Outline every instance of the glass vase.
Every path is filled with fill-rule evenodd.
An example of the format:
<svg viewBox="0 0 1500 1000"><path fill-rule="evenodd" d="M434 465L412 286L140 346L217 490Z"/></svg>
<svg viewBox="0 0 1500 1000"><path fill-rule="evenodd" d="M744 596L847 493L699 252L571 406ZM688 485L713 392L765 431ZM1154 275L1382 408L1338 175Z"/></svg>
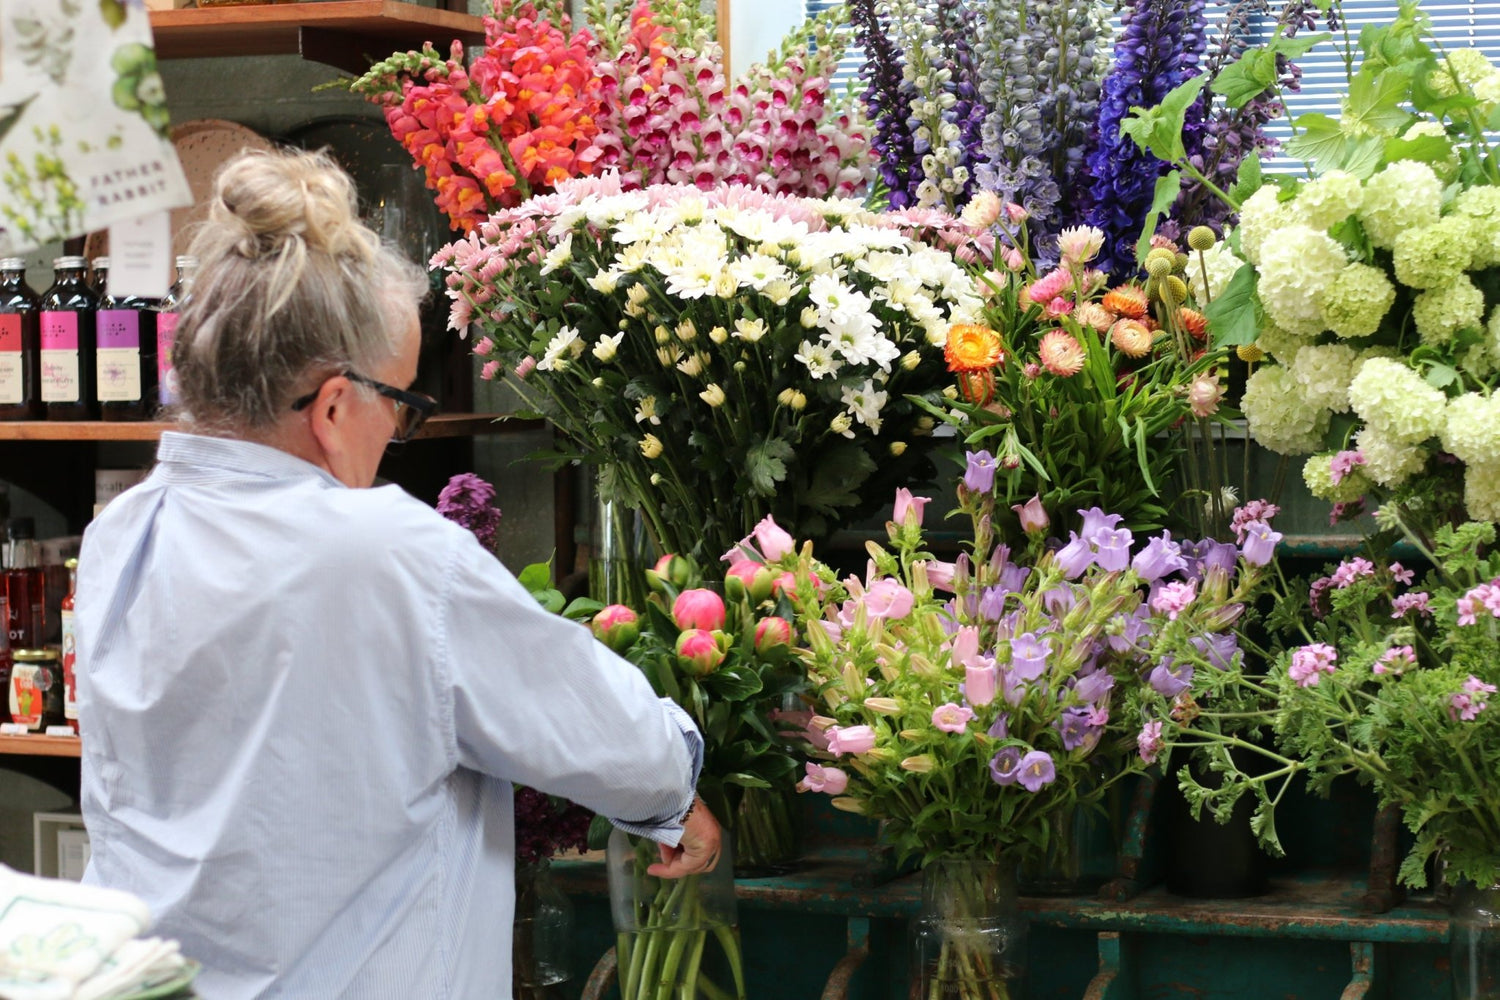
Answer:
<svg viewBox="0 0 1500 1000"><path fill-rule="evenodd" d="M1453 1000L1500 1000L1500 883L1484 887L1466 883L1455 888L1451 905L1451 928L1450 933L1452 992Z"/></svg>
<svg viewBox="0 0 1500 1000"><path fill-rule="evenodd" d="M650 547L638 510L619 500L600 498L596 499L595 517L590 539L589 596L604 604L622 604L639 611L643 609L646 590L645 570L650 564L648 560Z"/></svg>
<svg viewBox="0 0 1500 1000"><path fill-rule="evenodd" d="M1067 896L1093 894L1114 874L1118 840L1110 815L1100 809L1074 804L1057 810L1052 818L1048 846L1041 856L1032 858L1021 864L1018 874L1018 890L1023 896Z"/></svg>
<svg viewBox="0 0 1500 1000"><path fill-rule="evenodd" d="M729 835L724 837L718 864L712 872L667 880L648 874L647 868L661 858L656 843L614 830L607 846L607 866L611 908L617 939L617 976L621 1000L746 1000L733 877L733 854Z"/></svg>
<svg viewBox="0 0 1500 1000"><path fill-rule="evenodd" d="M912 926L911 1000L1021 1000L1025 968L1027 925L1018 908L1014 865L961 858L934 860L923 869L922 907Z"/></svg>
<svg viewBox="0 0 1500 1000"><path fill-rule="evenodd" d="M572 903L552 880L549 860L543 859L533 863L517 863L515 875L516 901L513 935L512 973L513 993L516 1000L541 1000L558 995L554 988L571 979L571 951L574 923Z"/></svg>
<svg viewBox="0 0 1500 1000"><path fill-rule="evenodd" d="M802 801L793 781L789 779L770 789L745 788L736 812L734 826L735 857L734 875L743 878L758 878L786 874L797 869L802 857Z"/></svg>

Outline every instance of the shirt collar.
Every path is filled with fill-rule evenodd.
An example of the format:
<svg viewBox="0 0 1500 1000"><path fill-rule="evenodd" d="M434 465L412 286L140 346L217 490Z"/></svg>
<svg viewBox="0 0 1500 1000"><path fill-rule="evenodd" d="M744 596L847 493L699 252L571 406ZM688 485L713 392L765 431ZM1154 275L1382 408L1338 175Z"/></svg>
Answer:
<svg viewBox="0 0 1500 1000"><path fill-rule="evenodd" d="M344 484L329 472L288 452L269 446L239 439L198 435L172 431L162 432L157 453L158 462L164 465L213 468L272 479L313 477L322 479L327 485L343 488Z"/></svg>

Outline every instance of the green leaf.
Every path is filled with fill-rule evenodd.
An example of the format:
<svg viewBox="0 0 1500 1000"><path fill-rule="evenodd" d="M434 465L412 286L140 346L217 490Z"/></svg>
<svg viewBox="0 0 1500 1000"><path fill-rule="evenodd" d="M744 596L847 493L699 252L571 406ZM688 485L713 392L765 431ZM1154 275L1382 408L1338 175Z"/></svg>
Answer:
<svg viewBox="0 0 1500 1000"><path fill-rule="evenodd" d="M723 780L727 784L731 784L746 788L772 788L771 783L765 779L754 775L741 772L727 774Z"/></svg>
<svg viewBox="0 0 1500 1000"><path fill-rule="evenodd" d="M1432 364L1425 376L1425 381L1434 388L1443 389L1459 380L1459 372L1454 368L1445 364Z"/></svg>
<svg viewBox="0 0 1500 1000"><path fill-rule="evenodd" d="M1214 79L1211 88L1213 92L1224 96L1230 109L1239 109L1273 85L1277 78L1275 52L1268 46L1249 50L1243 56L1224 67Z"/></svg>
<svg viewBox="0 0 1500 1000"><path fill-rule="evenodd" d="M1444 163L1453 157L1453 145L1445 136L1423 135L1412 139L1394 138L1385 140L1383 152L1385 162L1392 163L1401 160L1410 160L1435 164Z"/></svg>
<svg viewBox="0 0 1500 1000"><path fill-rule="evenodd" d="M810 479L797 495L798 502L819 512L836 516L843 510L858 503L858 488L877 469L874 460L857 444L851 443L845 446L830 448L823 460L812 472Z"/></svg>
<svg viewBox="0 0 1500 1000"><path fill-rule="evenodd" d="M1259 156L1247 156L1241 162L1235 184L1227 192L1236 204L1241 204L1263 185L1263 178Z"/></svg>
<svg viewBox="0 0 1500 1000"><path fill-rule="evenodd" d="M742 701L760 692L764 686L759 676L752 671L741 667L731 667L716 671L703 679L701 683L712 691L716 698L735 701Z"/></svg>
<svg viewBox="0 0 1500 1000"><path fill-rule="evenodd" d="M1136 246L1137 260L1143 265L1160 217L1169 211L1179 195L1181 186L1181 175L1179 170L1171 170L1157 178L1152 203L1145 219L1142 231Z"/></svg>
<svg viewBox="0 0 1500 1000"><path fill-rule="evenodd" d="M1261 330L1260 311L1257 295L1258 276L1253 265L1246 263L1239 268L1221 294L1205 307L1204 312L1214 333L1214 347L1223 347L1254 343Z"/></svg>
<svg viewBox="0 0 1500 1000"><path fill-rule="evenodd" d="M1166 162L1176 162L1186 158L1182 137L1186 111L1192 105L1207 82L1207 76L1197 75L1176 86L1157 106L1148 109L1132 106L1130 116L1121 123L1121 134L1132 138L1142 150Z"/></svg>
<svg viewBox="0 0 1500 1000"><path fill-rule="evenodd" d="M749 448L746 457L746 471L750 478L752 488L755 493L762 496L773 496L777 491L777 484L785 480L787 473L787 463L795 459L795 451L789 443L780 438L768 438Z"/></svg>
<svg viewBox="0 0 1500 1000"><path fill-rule="evenodd" d="M530 592L534 594L539 591L549 589L552 583L552 574L550 561L530 564L523 568L516 578Z"/></svg>
<svg viewBox="0 0 1500 1000"><path fill-rule="evenodd" d="M99 9L101 18L112 30L116 30L123 26L126 20L126 11L124 3L119 0L99 0Z"/></svg>
<svg viewBox="0 0 1500 1000"><path fill-rule="evenodd" d="M1348 140L1340 128L1338 120L1322 113L1310 112L1299 116L1293 123L1293 128L1301 131L1285 144L1286 155L1317 163L1321 166L1325 160L1340 159Z"/></svg>
<svg viewBox="0 0 1500 1000"><path fill-rule="evenodd" d="M1367 66L1350 81L1348 97L1341 116L1342 127L1347 134L1363 136L1373 134L1379 135L1401 130L1412 118L1412 113L1403 106L1411 88L1411 76L1404 70L1392 68L1372 73Z"/></svg>

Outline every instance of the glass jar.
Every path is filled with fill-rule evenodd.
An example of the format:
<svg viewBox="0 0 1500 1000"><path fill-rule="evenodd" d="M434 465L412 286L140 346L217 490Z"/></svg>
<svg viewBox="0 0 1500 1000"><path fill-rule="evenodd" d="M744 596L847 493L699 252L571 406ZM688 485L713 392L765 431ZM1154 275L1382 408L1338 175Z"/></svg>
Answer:
<svg viewBox="0 0 1500 1000"><path fill-rule="evenodd" d="M796 869L802 858L802 802L792 776L770 789L744 788L736 813L734 826L735 852L734 875L743 878L758 878L786 874Z"/></svg>
<svg viewBox="0 0 1500 1000"><path fill-rule="evenodd" d="M1018 1000L1022 996L1027 942L1027 924L1018 907L1014 864L961 858L933 860L923 870L922 906L912 925L911 995L922 1000Z"/></svg>
<svg viewBox="0 0 1500 1000"><path fill-rule="evenodd" d="M44 732L48 726L63 724L63 683L58 650L53 649L16 649L12 651L10 677L7 685L9 720L26 726L29 732Z"/></svg>
<svg viewBox="0 0 1500 1000"><path fill-rule="evenodd" d="M548 988L571 979L571 952L574 922L573 904L552 880L550 862L543 859L533 863L518 863L515 872L516 903L513 928L512 963L513 994L517 1000L539 1000L548 995Z"/></svg>
<svg viewBox="0 0 1500 1000"><path fill-rule="evenodd" d="M744 998L745 990L733 876L733 854L730 835L724 834L719 861L713 871L677 879L657 878L646 870L660 858L656 843L614 830L607 848L607 867L612 916L617 935L618 980L621 1000L651 1000L662 995L678 1000L714 1000L726 996Z"/></svg>
<svg viewBox="0 0 1500 1000"><path fill-rule="evenodd" d="M1118 845L1118 838L1109 808L1114 803L1110 797L1101 805L1071 804L1058 808L1050 819L1048 844L1041 856L1022 863L1018 875L1018 891L1028 896L1067 896L1092 894L1114 875Z"/></svg>
<svg viewBox="0 0 1500 1000"><path fill-rule="evenodd" d="M1451 905L1451 926L1450 935L1452 990L1453 1000L1500 1000L1500 883L1481 888L1469 882L1455 888Z"/></svg>

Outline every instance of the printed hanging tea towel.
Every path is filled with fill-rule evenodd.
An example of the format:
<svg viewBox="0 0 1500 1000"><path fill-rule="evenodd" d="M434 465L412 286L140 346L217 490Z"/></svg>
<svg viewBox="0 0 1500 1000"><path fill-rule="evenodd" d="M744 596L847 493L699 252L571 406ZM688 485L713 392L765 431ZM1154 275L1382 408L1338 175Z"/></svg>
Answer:
<svg viewBox="0 0 1500 1000"><path fill-rule="evenodd" d="M0 256L12 255L157 211L192 204L191 192L169 138L165 92L156 64L148 15L141 0L0 0Z"/></svg>

